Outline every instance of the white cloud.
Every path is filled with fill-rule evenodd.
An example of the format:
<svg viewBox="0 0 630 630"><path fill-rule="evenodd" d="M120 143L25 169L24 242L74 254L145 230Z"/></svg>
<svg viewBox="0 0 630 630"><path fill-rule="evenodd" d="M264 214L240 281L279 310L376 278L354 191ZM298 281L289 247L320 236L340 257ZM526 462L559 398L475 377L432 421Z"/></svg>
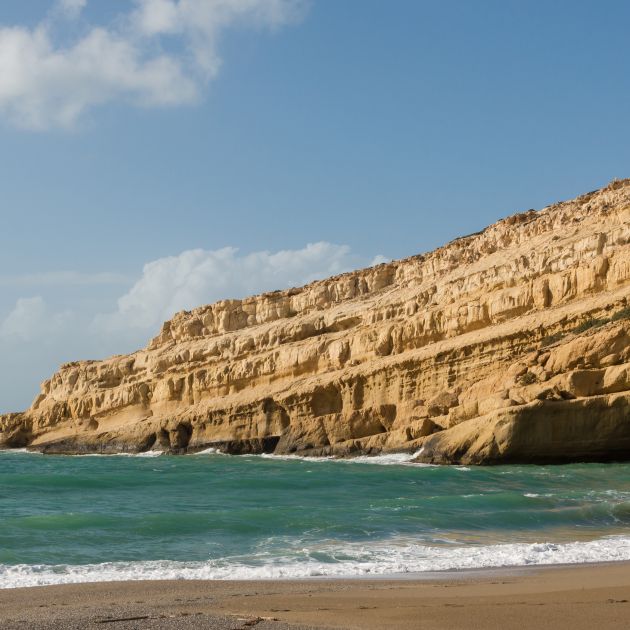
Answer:
<svg viewBox="0 0 630 630"><path fill-rule="evenodd" d="M0 338L26 342L58 333L69 323L72 316L70 312L60 312L56 313L51 311L41 296L18 299L14 308L0 324Z"/></svg>
<svg viewBox="0 0 630 630"><path fill-rule="evenodd" d="M90 313L82 303L90 305L90 287L95 295L99 286L128 283L127 277L112 273L88 274L80 272L48 272L18 276L0 276L0 286L19 287L38 286L56 293L59 286L80 288L77 298L64 310L51 308L42 296L20 298L5 319L0 321L0 340L34 342L55 333L62 342L65 336L79 342L83 336L85 345L94 346L93 333L99 333L99 344L116 352L133 349L128 344L141 345L159 330L162 323L178 311L230 298L240 298L272 290L304 285L313 281L367 265L365 259L353 254L348 246L319 241L296 250L264 251L242 254L236 248L228 247L216 250L186 250L178 255L161 258L144 265L141 276L117 301L117 308L110 312ZM378 256L370 264L378 264L382 257Z"/></svg>
<svg viewBox="0 0 630 630"><path fill-rule="evenodd" d="M21 28L0 28L0 111L19 126L39 130L55 126L70 128L87 108L120 98L138 105L174 105L194 102L198 95L197 85L191 78L186 76L178 61L166 55L159 55L145 59L134 44L104 29L94 28L72 47L61 50L55 49L47 30L41 27L33 31Z"/></svg>
<svg viewBox="0 0 630 630"><path fill-rule="evenodd" d="M392 260L380 254L377 254L372 260L369 265L370 266L374 266L389 262Z"/></svg>
<svg viewBox="0 0 630 630"><path fill-rule="evenodd" d="M137 0L138 7L132 15L132 22L139 32L148 37L159 35L180 35L193 56L198 67L209 77L215 76L221 63L217 53L217 40L224 29L233 24L244 23L256 26L261 25L276 28L296 20L302 16L306 5L303 0Z"/></svg>
<svg viewBox="0 0 630 630"><path fill-rule="evenodd" d="M174 106L194 103L198 100L206 83L217 74L221 62L217 47L220 35L228 28L241 24L257 27L276 28L298 18L306 5L300 0L135 0L135 8L108 26L91 25L70 42L57 43L54 18L44 20L32 29L19 26L0 26L0 114L19 126L35 130L53 127L72 127L89 108L114 101L122 101L138 106ZM86 4L85 0L63 0L55 7L67 17L77 17ZM161 50L162 38L167 37L175 40L166 53Z"/></svg>
<svg viewBox="0 0 630 630"><path fill-rule="evenodd" d="M211 251L199 249L185 251L177 255L158 259L145 265L139 278L117 301L103 287L112 281L111 287L116 287L117 274L89 274L81 272L52 272L4 278L5 286L27 287L37 285L42 294L35 297L24 297L6 304L8 315L0 319L0 412L25 408L37 392L37 384L49 376L63 362L90 358L97 359L116 353L129 352L145 345L149 339L157 334L162 323L177 311L196 307L222 299L242 297L270 290L302 285L314 280L365 266L370 260L354 254L348 246L319 242L299 249L243 254L231 247ZM7 291L2 291L0 297L7 299ZM119 289L117 295L126 289Z"/></svg>
<svg viewBox="0 0 630 630"><path fill-rule="evenodd" d="M264 251L241 255L237 249L228 247L210 251L199 249L185 251L178 255L159 259L144 265L142 276L130 290L118 300L118 309L113 313L96 316L94 323L95 329L113 332L133 328L144 330L149 335L157 331L162 322L172 316L177 311L211 303L220 299L241 297L265 291L303 285L313 280L337 274L361 266L361 259L351 254L349 246L320 242L295 250L284 250L273 253Z"/></svg>

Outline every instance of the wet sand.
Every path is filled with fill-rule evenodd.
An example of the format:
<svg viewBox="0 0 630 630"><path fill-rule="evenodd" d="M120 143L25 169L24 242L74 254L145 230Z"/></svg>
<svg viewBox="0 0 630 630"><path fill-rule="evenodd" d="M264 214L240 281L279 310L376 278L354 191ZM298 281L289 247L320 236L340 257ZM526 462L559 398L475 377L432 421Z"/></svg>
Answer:
<svg viewBox="0 0 630 630"><path fill-rule="evenodd" d="M504 630L534 628L538 630L613 630L630 628L630 563L495 571L484 571L438 574L423 578L388 579L273 581L186 581L122 582L53 586L0 590L0 627L4 630L22 629L111 628L115 630L201 628L276 630L307 628L353 628L371 630L394 628L485 630Z"/></svg>

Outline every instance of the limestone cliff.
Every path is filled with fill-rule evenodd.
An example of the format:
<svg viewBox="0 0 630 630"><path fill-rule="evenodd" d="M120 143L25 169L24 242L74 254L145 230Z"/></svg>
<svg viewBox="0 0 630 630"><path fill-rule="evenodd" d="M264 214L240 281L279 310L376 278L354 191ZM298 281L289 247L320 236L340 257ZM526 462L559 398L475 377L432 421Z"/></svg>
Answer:
<svg viewBox="0 0 630 630"><path fill-rule="evenodd" d="M475 463L630 459L630 179L569 201L505 218L480 233L458 239L430 253L334 277L302 287L238 300L227 300L176 314L144 349L125 356L66 364L46 383L28 411L0 416L0 443L6 447L28 447L51 453L142 451L152 449L186 453L211 447L233 453L266 452L340 456L388 451L419 451L418 461Z"/></svg>

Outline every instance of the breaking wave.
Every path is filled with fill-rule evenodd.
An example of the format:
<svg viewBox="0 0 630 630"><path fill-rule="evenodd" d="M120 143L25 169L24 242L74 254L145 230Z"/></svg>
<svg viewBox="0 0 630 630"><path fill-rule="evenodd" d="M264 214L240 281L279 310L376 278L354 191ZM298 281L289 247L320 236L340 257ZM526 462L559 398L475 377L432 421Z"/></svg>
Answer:
<svg viewBox="0 0 630 630"><path fill-rule="evenodd" d="M273 579L380 577L420 574L428 572L584 563L595 563L630 560L630 537L610 537L591 541L558 544L548 542L529 544L522 543L478 546L441 547L391 541L373 545L351 544L321 546L316 549L304 549L294 557L282 556L268 557L264 554L247 558L231 558L201 562L159 561L116 562L82 565L0 565L0 588L11 588L70 583L139 580L256 580Z"/></svg>

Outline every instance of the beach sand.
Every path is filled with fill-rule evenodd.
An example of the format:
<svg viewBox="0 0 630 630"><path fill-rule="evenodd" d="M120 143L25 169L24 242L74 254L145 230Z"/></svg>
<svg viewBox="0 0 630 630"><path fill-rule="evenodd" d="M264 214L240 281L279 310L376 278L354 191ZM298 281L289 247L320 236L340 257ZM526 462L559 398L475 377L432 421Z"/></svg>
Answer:
<svg viewBox="0 0 630 630"><path fill-rule="evenodd" d="M526 629L609 630L630 628L630 563L434 574L428 578L276 581L187 581L119 582L25 588L0 590L0 627L4 630L22 629L111 628L117 630L153 628L211 628L273 630L293 628L427 629L496 630Z"/></svg>

